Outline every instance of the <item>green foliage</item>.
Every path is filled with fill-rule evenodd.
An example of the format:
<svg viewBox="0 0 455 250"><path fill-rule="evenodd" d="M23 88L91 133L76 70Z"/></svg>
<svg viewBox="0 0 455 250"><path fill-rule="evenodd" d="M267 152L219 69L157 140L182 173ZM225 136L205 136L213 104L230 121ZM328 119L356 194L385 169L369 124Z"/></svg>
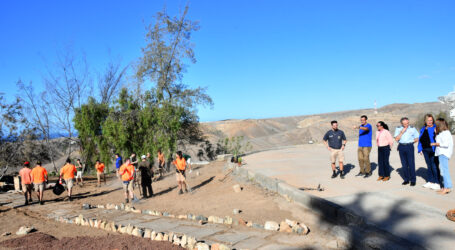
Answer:
<svg viewBox="0 0 455 250"><path fill-rule="evenodd" d="M448 123L452 134L455 134L455 121L451 118L450 117L448 112L441 111L439 114L435 115L434 116L435 121L433 122L436 122L436 119L440 118L444 118ZM418 130L424 126L425 126L425 120L426 112L425 114L421 114L415 125Z"/></svg>
<svg viewBox="0 0 455 250"><path fill-rule="evenodd" d="M76 109L74 120L74 125L78 132L78 136L80 141L82 156L82 160L86 166L94 166L96 159L100 159L105 162L107 167L111 161L111 154L106 140L102 133L102 127L108 115L108 106L103 103L98 103L94 98L90 97L88 103L81 106L81 108Z"/></svg>
<svg viewBox="0 0 455 250"><path fill-rule="evenodd" d="M219 141L219 145L223 148L225 153L232 154L236 157L241 155L251 150L252 146L249 141L245 141L244 136L238 136L236 137L226 138Z"/></svg>

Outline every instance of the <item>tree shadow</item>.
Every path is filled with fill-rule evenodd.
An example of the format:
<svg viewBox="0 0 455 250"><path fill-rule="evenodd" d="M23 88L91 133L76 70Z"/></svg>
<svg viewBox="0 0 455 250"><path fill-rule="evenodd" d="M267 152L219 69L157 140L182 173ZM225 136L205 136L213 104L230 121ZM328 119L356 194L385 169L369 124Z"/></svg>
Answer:
<svg viewBox="0 0 455 250"><path fill-rule="evenodd" d="M318 197L312 198L309 206L319 214L320 222L324 224L329 225L328 230L337 237L341 237L345 242L347 248L354 249L418 249L435 248L435 242L455 239L455 232L452 230L435 229L419 230L425 225L417 225L413 226L409 220L416 216L425 216L421 214L415 214L411 207L416 206L410 200L404 199L395 200L389 205L381 210L372 209L364 206L366 203L371 202L372 197L368 197L369 193L358 193L351 202L341 205L328 201ZM399 232L399 235L393 235L392 232Z"/></svg>

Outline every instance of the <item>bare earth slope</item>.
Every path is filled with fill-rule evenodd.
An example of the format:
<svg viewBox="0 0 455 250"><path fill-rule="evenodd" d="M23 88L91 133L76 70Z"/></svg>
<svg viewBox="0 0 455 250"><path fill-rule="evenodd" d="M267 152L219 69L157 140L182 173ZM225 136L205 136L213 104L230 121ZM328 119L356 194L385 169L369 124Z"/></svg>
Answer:
<svg viewBox="0 0 455 250"><path fill-rule="evenodd" d="M254 150L261 150L285 146L305 144L311 141L317 142L321 141L325 132L330 129L330 120L338 120L339 126L346 134L349 140L356 136L357 131L353 130L351 126L358 125L360 116L365 114L369 117L369 121L372 125L381 120L386 122L392 131L399 125L399 121L401 117L406 116L411 119L411 123L415 123L416 119L427 113L437 114L448 109L445 105L435 102L428 103L402 104L393 104L385 106L377 110L378 114L375 114L374 109L366 109L336 112L311 115L287 117L264 119L227 120L214 122L202 123L203 130L209 139L213 142L226 137L239 136L243 136L250 141Z"/></svg>

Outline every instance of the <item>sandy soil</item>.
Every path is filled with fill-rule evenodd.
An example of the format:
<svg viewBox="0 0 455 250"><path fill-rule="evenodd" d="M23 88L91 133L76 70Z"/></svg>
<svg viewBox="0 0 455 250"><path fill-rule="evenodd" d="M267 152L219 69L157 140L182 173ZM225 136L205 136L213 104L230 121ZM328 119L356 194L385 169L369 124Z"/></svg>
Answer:
<svg viewBox="0 0 455 250"><path fill-rule="evenodd" d="M62 249L138 249L173 250L184 249L169 242L164 242L152 241L148 239L131 236L119 235L112 237L112 235L93 237L85 237L81 236L75 237L63 237L62 239L58 239L50 235L39 232L35 232L28 235L12 239L6 240L0 243L1 247L7 249L30 249L30 246L33 246L33 249L45 250L46 249L53 249L57 250Z"/></svg>

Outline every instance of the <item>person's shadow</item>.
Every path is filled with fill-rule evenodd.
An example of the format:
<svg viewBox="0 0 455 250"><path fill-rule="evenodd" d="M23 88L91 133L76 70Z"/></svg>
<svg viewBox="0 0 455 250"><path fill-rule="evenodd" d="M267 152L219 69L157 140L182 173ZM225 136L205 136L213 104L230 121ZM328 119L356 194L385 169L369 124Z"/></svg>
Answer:
<svg viewBox="0 0 455 250"><path fill-rule="evenodd" d="M348 174L351 170L355 168L355 165L349 163L343 166L343 167L345 174Z"/></svg>

